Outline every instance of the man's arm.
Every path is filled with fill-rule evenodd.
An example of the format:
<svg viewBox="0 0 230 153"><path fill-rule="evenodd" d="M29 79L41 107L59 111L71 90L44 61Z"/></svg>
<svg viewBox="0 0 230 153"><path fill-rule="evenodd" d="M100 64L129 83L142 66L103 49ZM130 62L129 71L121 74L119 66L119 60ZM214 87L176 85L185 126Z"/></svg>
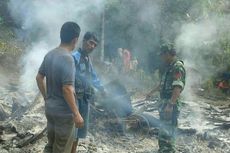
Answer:
<svg viewBox="0 0 230 153"><path fill-rule="evenodd" d="M173 87L172 96L170 100L170 104L175 105L185 85L185 70L182 63L180 62L178 62L178 63L175 67L173 75L173 84L172 82Z"/></svg>
<svg viewBox="0 0 230 153"><path fill-rule="evenodd" d="M173 88L172 95L170 101L165 109L165 111L169 111L169 113L172 109L174 105L175 106L179 97L180 97L180 95L184 87L185 83L185 70L182 63L178 63L175 67L173 73L173 82L172 84Z"/></svg>
<svg viewBox="0 0 230 153"><path fill-rule="evenodd" d="M62 90L65 101L68 103L69 107L71 110L73 114L73 116L74 122L76 127L79 128L83 127L84 123L83 119L80 114L78 110L76 102L74 86L75 74L75 68L74 59L70 56L64 56L63 59L63 65L61 74L62 84Z"/></svg>
<svg viewBox="0 0 230 153"><path fill-rule="evenodd" d="M75 125L78 128L80 128L84 126L84 123L83 119L80 114L75 101L74 91L74 87L71 85L63 85L62 89L63 93L63 95L71 110L73 114Z"/></svg>
<svg viewBox="0 0 230 153"><path fill-rule="evenodd" d="M38 73L36 77L36 79L37 85L44 99L46 98L46 91L45 80L45 76L39 73Z"/></svg>
<svg viewBox="0 0 230 153"><path fill-rule="evenodd" d="M91 82L95 88L97 88L99 91L104 92L104 88L101 83L101 82L96 73L96 72L91 64L90 63L90 67L92 72L92 82Z"/></svg>
<svg viewBox="0 0 230 153"><path fill-rule="evenodd" d="M173 89L172 94L171 101L170 99L170 104L175 105L176 105L177 100L179 97L182 90L180 86L175 86Z"/></svg>
<svg viewBox="0 0 230 153"><path fill-rule="evenodd" d="M173 106L175 106L178 98L179 98L180 94L182 90L183 89L179 86L174 86L172 93L172 97L171 97L170 101L165 108L165 112L169 113L171 117L172 114L171 114L173 111Z"/></svg>

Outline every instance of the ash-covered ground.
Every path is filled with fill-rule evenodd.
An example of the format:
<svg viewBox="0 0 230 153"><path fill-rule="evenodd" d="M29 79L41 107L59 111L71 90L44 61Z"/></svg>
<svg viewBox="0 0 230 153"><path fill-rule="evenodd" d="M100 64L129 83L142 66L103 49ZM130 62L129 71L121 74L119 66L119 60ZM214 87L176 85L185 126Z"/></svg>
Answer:
<svg viewBox="0 0 230 153"><path fill-rule="evenodd" d="M46 125L46 119L44 115L44 103L41 97L38 93L28 92L19 92L17 86L17 79L12 79L13 77L11 79L11 84L7 83L0 87L0 106L1 111L0 138L0 147L1 153L41 153L47 141L45 129ZM192 101L185 101L183 104L180 116L177 143L177 151L183 153L223 153L230 152L230 136L229 125L230 119L229 114L230 110L229 99L225 96L210 96L207 94L193 96ZM124 153L152 153L157 152L158 148L157 139L157 128L150 128L146 130L139 129L135 130L131 130L126 127L126 118L120 118L105 109L96 105L92 105L89 132L88 136L85 140L80 140L79 151L81 153L97 152L100 153L113 153L117 152ZM157 118L157 110L154 105L155 101L147 101L143 100L143 89L139 90L135 88L135 92L131 99L134 113L137 112L146 112ZM97 102L101 101L97 98Z"/></svg>
<svg viewBox="0 0 230 153"><path fill-rule="evenodd" d="M0 65L0 148L0 153L41 153L47 141L46 132L46 119L44 113L44 102L38 92L30 91L22 91L21 89L19 68L15 67L16 63L9 66L10 62L15 63L9 60ZM183 103L179 121L179 125L177 145L177 151L185 153L223 153L230 152L230 119L229 115L230 111L230 99L225 95L218 95L200 91L189 98ZM116 113L111 113L111 111L98 105L92 105L89 132L87 138L80 141L79 149L79 153L87 153L91 152L106 153L152 153L157 152L158 148L157 139L157 128L151 127L140 129L131 130L125 127L127 118L116 117ZM126 87L128 92L132 94L131 99L133 110L133 114L147 112L153 117L158 118L157 108L155 104L157 97L151 101L144 100L144 94L148 92L145 87L132 86L133 82L129 80L122 83ZM100 104L101 99L97 98L95 104ZM119 101L119 95L117 99L113 99L114 102Z"/></svg>

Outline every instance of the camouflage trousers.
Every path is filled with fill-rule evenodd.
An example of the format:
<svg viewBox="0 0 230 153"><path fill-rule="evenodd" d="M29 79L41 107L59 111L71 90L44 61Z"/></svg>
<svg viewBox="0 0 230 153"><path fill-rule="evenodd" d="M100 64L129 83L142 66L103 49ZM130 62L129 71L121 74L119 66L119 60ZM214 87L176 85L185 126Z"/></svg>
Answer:
<svg viewBox="0 0 230 153"><path fill-rule="evenodd" d="M172 117L169 121L169 119L166 120L164 117L164 109L166 106L166 104L162 104L160 107L159 112L161 124L159 129L158 140L159 149L158 152L161 153L175 153L175 145L176 137L177 121L179 114L179 112L176 105L175 107L174 105Z"/></svg>

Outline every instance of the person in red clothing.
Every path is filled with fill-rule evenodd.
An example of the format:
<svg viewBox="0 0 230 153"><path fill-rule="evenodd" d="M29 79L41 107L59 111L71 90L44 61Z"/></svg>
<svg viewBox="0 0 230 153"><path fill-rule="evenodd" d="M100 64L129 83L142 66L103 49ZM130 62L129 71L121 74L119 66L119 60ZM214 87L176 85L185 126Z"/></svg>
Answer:
<svg viewBox="0 0 230 153"><path fill-rule="evenodd" d="M126 49L123 49L122 53L124 68L124 72L126 73L130 71L130 67L131 55L130 51Z"/></svg>

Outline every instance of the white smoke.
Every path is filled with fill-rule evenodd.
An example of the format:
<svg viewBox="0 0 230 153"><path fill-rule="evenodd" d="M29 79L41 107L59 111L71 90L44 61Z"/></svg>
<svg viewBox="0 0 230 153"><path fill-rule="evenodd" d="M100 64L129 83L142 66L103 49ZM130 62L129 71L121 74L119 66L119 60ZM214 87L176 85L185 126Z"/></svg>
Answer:
<svg viewBox="0 0 230 153"><path fill-rule="evenodd" d="M222 54L223 52L219 43L220 38L223 37L223 33L229 31L228 26L226 25L230 25L229 16L225 16L217 18L216 16L203 20L189 23L182 25L181 32L178 36L176 40L176 46L178 51L182 53L183 59L185 60L187 69L190 76L187 82L187 87L191 87L195 82L200 83L201 80L205 80L205 81L216 73L216 70L210 58L208 58L211 54L214 58L215 55ZM200 76L197 76L198 72Z"/></svg>
<svg viewBox="0 0 230 153"><path fill-rule="evenodd" d="M223 50L221 48L221 44L219 44L220 39L225 35L222 34L230 32L229 31L230 24L229 19L229 15L224 15L226 16L218 17L214 16L209 18L184 24L181 28L181 32L178 36L176 40L176 47L179 52L181 52L184 60L187 72L186 84L186 88L184 92L183 92L185 100L190 105L195 102L199 103L199 99L194 92L194 86L196 92L202 92L204 89L198 89L200 85L212 77L217 73L217 68L212 64L213 60L208 57L213 57L219 54L223 54ZM203 113L205 111L198 107L192 106L191 109L192 112L189 118L192 127L202 131L210 127L206 125L205 117Z"/></svg>
<svg viewBox="0 0 230 153"><path fill-rule="evenodd" d="M214 23L210 21L201 21L203 22L194 23L190 23L183 25L181 29L181 33L177 39L177 45L179 48L177 49L183 50L183 52L185 57L194 57L195 54L195 56L200 53L198 52L197 52L199 48L203 47L205 44L209 42L212 43L217 33L217 25Z"/></svg>
<svg viewBox="0 0 230 153"><path fill-rule="evenodd" d="M21 25L21 32L19 33L24 35L23 37L31 42L32 42L26 50L26 55L22 59L22 63L23 67L22 74L20 80L22 89L30 91L31 90L36 89L35 80L36 74L45 54L50 50L58 46L60 41L59 35L62 24L67 21L73 21L79 24L81 28L81 36L86 31L95 29L96 25L98 25L94 23L100 22L101 11L102 13L104 5L104 0L90 0L86 1L82 0L64 0L66 1L58 0L54 1L46 0L10 0L8 5L12 16L17 24Z"/></svg>

